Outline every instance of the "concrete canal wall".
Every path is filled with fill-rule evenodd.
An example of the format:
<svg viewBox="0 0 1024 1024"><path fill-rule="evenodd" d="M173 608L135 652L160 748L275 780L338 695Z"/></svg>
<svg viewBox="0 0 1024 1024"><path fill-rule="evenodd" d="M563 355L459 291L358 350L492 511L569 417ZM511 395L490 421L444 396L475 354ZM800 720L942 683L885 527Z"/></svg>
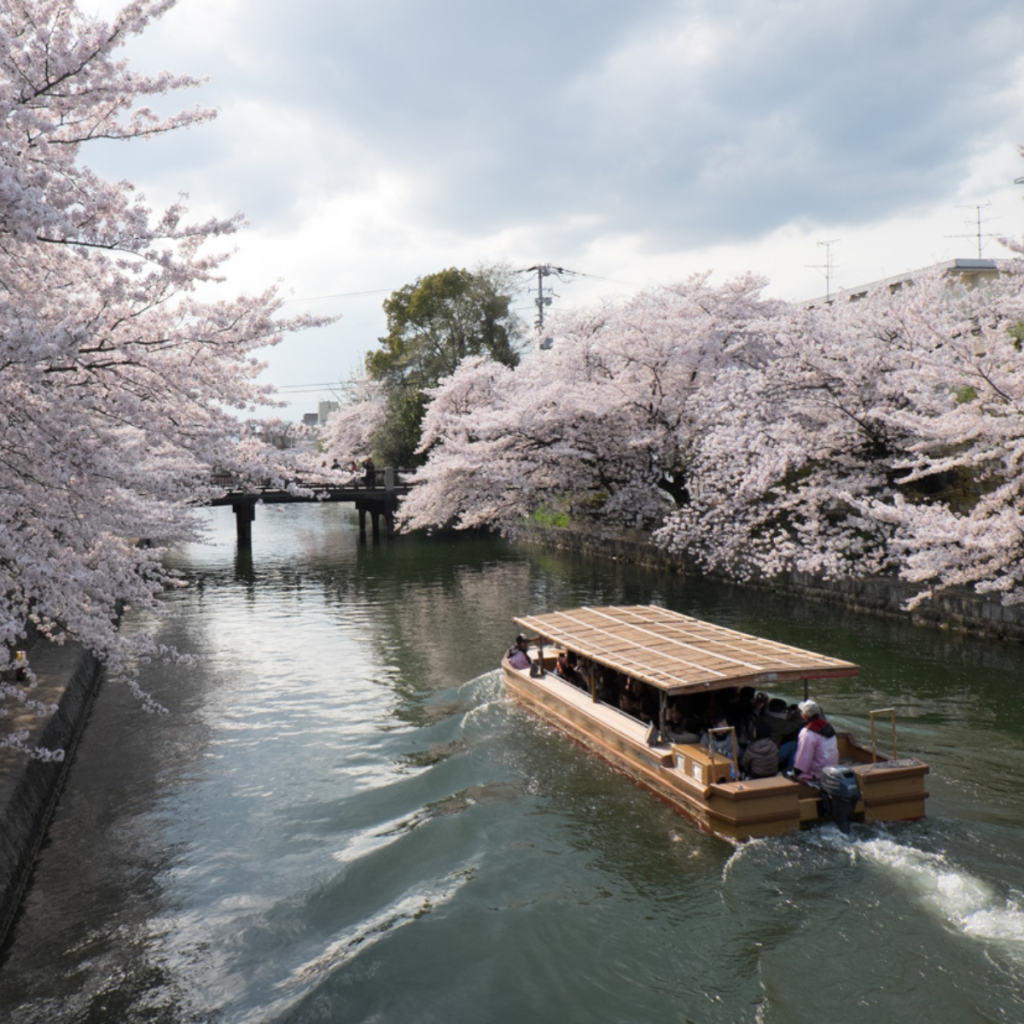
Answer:
<svg viewBox="0 0 1024 1024"><path fill-rule="evenodd" d="M794 594L844 606L857 611L980 636L1024 642L1024 605L1005 607L998 601L962 588L941 592L911 612L903 606L921 588L886 576L843 580L824 580L805 573L792 572L787 576L768 580L739 583L719 574L712 577L723 582ZM528 527L516 532L515 539L520 542L676 572L697 574L681 558L658 547L642 531L607 532L596 529Z"/></svg>
<svg viewBox="0 0 1024 1024"><path fill-rule="evenodd" d="M32 709L13 711L1 721L3 734L28 730L28 746L65 750L64 761L33 760L16 751L0 748L0 949L4 944L29 881L34 860L49 825L99 683L101 666L92 654L77 644L56 645L37 640L28 650L29 663L37 678L37 685L31 692L32 699L57 707L57 711L40 716Z"/></svg>

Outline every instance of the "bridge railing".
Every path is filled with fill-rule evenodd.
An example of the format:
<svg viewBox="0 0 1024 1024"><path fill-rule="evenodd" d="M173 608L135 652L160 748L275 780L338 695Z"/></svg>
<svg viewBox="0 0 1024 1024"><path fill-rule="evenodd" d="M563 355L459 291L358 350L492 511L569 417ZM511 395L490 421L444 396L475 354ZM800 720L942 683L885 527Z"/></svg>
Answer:
<svg viewBox="0 0 1024 1024"><path fill-rule="evenodd" d="M363 470L352 473L335 469L331 472L309 477L295 477L294 482L302 486L315 487L337 487L359 489L387 489L387 478L390 467L371 471ZM262 488L271 488L270 480L246 482L229 472L215 469L211 474L211 483L230 491L244 488L246 484ZM401 487L408 486L408 479L416 470L409 468L396 468L393 472L392 485Z"/></svg>

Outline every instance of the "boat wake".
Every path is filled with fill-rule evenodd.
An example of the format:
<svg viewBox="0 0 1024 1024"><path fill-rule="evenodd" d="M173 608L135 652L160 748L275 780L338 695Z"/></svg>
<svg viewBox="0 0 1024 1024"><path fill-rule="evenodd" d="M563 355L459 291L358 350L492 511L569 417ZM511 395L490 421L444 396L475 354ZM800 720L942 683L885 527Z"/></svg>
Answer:
<svg viewBox="0 0 1024 1024"><path fill-rule="evenodd" d="M967 936L1000 943L1024 944L1024 913L1019 894L1001 895L988 883L949 861L945 853L931 853L884 838L876 838L846 845L853 861L875 865L899 878L925 909L931 910Z"/></svg>
<svg viewBox="0 0 1024 1024"><path fill-rule="evenodd" d="M458 689L460 699L470 708L466 714L466 722L470 723L483 718L496 709L504 709L507 705L507 699L501 679L500 670L493 670L471 680Z"/></svg>
<svg viewBox="0 0 1024 1024"><path fill-rule="evenodd" d="M791 884L781 884L791 894L799 888L801 878L811 872L820 877L840 868L845 875L851 867L865 870L876 877L867 888L877 892L887 882L929 914L962 935L1002 947L1016 959L1024 959L1024 894L1011 887L997 885L958 865L945 851L931 852L878 833L864 838L845 836L835 828L828 826L785 838L753 840L738 847L723 867L723 885L746 885L751 874L769 876L792 872ZM848 878L836 891L849 887Z"/></svg>
<svg viewBox="0 0 1024 1024"><path fill-rule="evenodd" d="M369 917L344 929L309 959L293 968L290 974L274 986L279 994L271 1005L260 1008L257 1015L244 1016L246 1024L273 1019L290 1019L302 1003L315 998L317 988L358 956L364 955L378 943L392 935L395 930L412 923L450 902L475 873L475 865L468 865L446 877L427 884L418 884Z"/></svg>

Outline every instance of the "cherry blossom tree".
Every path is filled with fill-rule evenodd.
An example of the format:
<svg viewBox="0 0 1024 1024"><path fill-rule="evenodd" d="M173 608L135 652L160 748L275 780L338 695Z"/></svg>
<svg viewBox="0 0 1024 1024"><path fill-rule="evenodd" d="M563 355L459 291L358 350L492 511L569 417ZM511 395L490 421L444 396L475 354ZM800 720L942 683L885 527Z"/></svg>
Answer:
<svg viewBox="0 0 1024 1024"><path fill-rule="evenodd" d="M1022 311L1020 269L1008 262L999 281L971 290L935 271L894 294L883 288L859 302L840 301L814 311L795 308L778 324L773 360L759 369L732 368L703 393L705 414L693 460L694 500L672 512L657 539L709 568L740 579L798 570L826 577L891 574L928 585L912 603L919 603L937 588L971 583L980 591L999 590L1007 602L1020 600L1021 512L1019 473L1021 418L1019 325Z"/></svg>
<svg viewBox="0 0 1024 1024"><path fill-rule="evenodd" d="M416 477L421 483L401 507L402 523L411 528L450 522L463 528L485 524L508 528L543 507L610 524L641 526L658 522L686 492L687 452L695 417L694 395L727 364L763 359L762 326L778 306L760 297L763 280L748 277L714 288L705 274L678 286L644 294L627 303L572 315L555 322L556 345L515 369L481 358L468 359L435 390L425 417L421 450L429 452L429 461Z"/></svg>
<svg viewBox="0 0 1024 1024"><path fill-rule="evenodd" d="M887 571L889 565L886 532L856 509L854 498L889 494L897 461L911 440L893 427L885 414L903 395L902 354L889 331L864 329L864 307L838 303L819 309L790 308L773 323L774 341L770 359L756 366L730 366L701 392L701 425L691 450L692 500L672 513L657 539L697 560L705 567L740 579L795 569L825 575Z"/></svg>
<svg viewBox="0 0 1024 1024"><path fill-rule="evenodd" d="M758 280L744 279L716 289L703 277L614 306L562 318L553 351L537 354L516 371L481 358L467 360L431 393L422 442L430 457L401 513L407 528L437 525L514 527L542 509L607 525L659 526L653 538L705 568L740 580L798 571L828 578L888 574L923 585L915 604L943 587L962 585L1000 594L1004 603L1024 602L1024 365L1024 278L1019 261L1006 261L997 280L974 289L935 271L894 293L885 287L862 299L813 308L763 300Z"/></svg>
<svg viewBox="0 0 1024 1024"><path fill-rule="evenodd" d="M372 454L373 438L386 417L388 406L388 397L385 389L369 378L361 377L350 383L346 389L345 401L329 416L319 435L320 445L329 462L346 467L353 461L359 463Z"/></svg>
<svg viewBox="0 0 1024 1024"><path fill-rule="evenodd" d="M174 0L136 0L108 24L82 14L70 0L9 0L0 9L0 596L0 671L30 627L58 641L74 636L105 658L113 672L126 672L133 657L165 653L148 637L123 638L116 626L118 602L152 609L159 590L173 582L161 564L161 546L199 537L194 504L212 493L210 467L261 477L279 476L274 452L251 436L241 437L232 411L252 413L271 396L257 380L261 367L253 352L313 320L277 320L278 300L272 290L250 297L212 299L225 256L208 245L237 231L239 217L193 223L180 203L155 215L128 183L102 180L81 161L84 150L96 140L133 140L194 126L212 117L200 109L161 118L144 104L148 97L198 84L188 77L138 75L114 57L119 47L171 7ZM20 689L5 683L8 697L24 698Z"/></svg>
<svg viewBox="0 0 1024 1024"><path fill-rule="evenodd" d="M999 280L970 291L946 287L939 303L924 305L916 295L910 301L919 353L919 375L907 406L892 415L896 425L916 437L912 449L898 467L910 496L898 492L890 503L876 498L862 506L870 516L893 531L891 545L904 579L926 585L913 603L918 603L935 590L951 586L972 586L977 592L999 594L1004 604L1024 603L1024 359L1021 340L1024 321L1024 270L1018 261L1001 263Z"/></svg>

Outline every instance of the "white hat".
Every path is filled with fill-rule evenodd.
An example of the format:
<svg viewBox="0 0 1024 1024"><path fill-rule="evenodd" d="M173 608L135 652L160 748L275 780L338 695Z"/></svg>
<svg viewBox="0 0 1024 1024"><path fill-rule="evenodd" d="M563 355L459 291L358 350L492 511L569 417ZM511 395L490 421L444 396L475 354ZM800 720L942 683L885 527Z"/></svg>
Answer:
<svg viewBox="0 0 1024 1024"><path fill-rule="evenodd" d="M809 719L815 718L821 716L821 710L819 705L813 700L808 699L799 704L799 709L803 717Z"/></svg>

